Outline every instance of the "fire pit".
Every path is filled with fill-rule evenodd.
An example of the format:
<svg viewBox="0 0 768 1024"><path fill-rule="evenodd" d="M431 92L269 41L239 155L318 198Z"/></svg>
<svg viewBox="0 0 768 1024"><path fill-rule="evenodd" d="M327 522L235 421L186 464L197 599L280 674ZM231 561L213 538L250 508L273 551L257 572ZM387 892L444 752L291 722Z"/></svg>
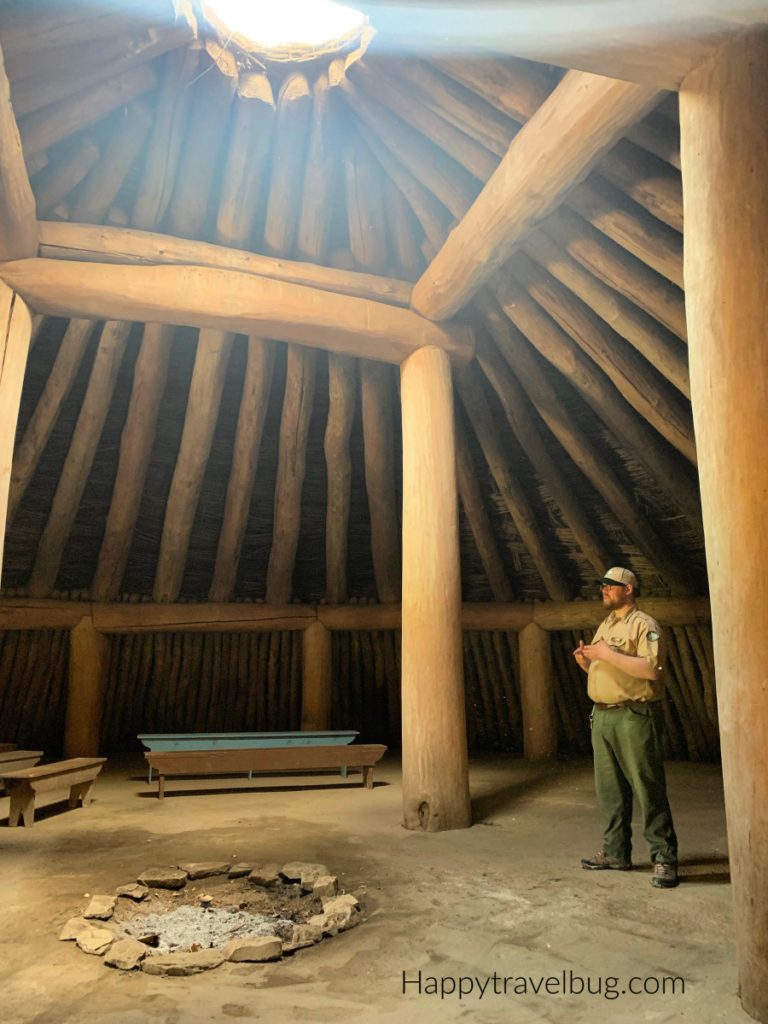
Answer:
<svg viewBox="0 0 768 1024"><path fill-rule="evenodd" d="M74 941L84 952L103 957L106 965L125 970L140 969L154 974L185 975L216 967L226 961L263 962L277 960L356 925L364 915L357 895L339 892L338 880L324 865L293 860L285 864L199 863L149 868L133 883L118 887L113 894L94 894L81 914L66 922L59 938Z"/></svg>

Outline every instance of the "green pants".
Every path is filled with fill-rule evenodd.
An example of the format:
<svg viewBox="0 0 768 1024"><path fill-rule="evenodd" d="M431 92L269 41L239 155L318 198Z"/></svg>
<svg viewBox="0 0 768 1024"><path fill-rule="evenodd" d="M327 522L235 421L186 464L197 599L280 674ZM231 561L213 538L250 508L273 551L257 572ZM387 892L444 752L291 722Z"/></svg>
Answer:
<svg viewBox="0 0 768 1024"><path fill-rule="evenodd" d="M594 709L592 719L592 740L597 798L607 822L604 838L604 853L615 858L631 860L631 824L634 793L639 803L643 824L643 834L649 846L652 862L677 863L677 841L667 797L662 745L663 710L659 702L604 710Z"/></svg>

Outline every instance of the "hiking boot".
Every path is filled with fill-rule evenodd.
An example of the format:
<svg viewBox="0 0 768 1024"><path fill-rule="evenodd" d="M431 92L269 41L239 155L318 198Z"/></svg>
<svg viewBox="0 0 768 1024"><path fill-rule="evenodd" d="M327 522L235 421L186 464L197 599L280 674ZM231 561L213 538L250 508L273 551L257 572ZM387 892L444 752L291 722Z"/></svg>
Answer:
<svg viewBox="0 0 768 1024"><path fill-rule="evenodd" d="M653 871L651 883L654 887L667 888L677 887L679 881L678 876L677 865L673 863L663 862L655 862L653 866Z"/></svg>
<svg viewBox="0 0 768 1024"><path fill-rule="evenodd" d="M581 862L582 868L590 870L615 870L626 871L631 870L631 861L618 858L615 858L600 851L591 858L582 858Z"/></svg>

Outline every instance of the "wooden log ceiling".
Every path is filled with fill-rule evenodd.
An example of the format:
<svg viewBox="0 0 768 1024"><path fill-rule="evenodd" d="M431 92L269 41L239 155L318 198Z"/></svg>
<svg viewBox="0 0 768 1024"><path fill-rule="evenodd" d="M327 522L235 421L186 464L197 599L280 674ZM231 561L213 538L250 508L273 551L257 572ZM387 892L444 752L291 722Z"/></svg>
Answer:
<svg viewBox="0 0 768 1024"><path fill-rule="evenodd" d="M444 349L453 359L463 596L468 601L563 600L593 596L594 580L607 563L631 562L652 595L702 593L705 573L688 373L682 268L682 197L676 100L640 77L635 85L501 55L394 56L375 37L354 51L292 66L238 58L207 29L158 0L151 24L125 3L95 18L44 0L31 11L17 1L0 5L0 180L0 276L41 319L33 336L10 480L3 587L5 594L174 601L400 601L402 483L399 379L393 367L425 344ZM438 278L448 305L436 306Z"/></svg>

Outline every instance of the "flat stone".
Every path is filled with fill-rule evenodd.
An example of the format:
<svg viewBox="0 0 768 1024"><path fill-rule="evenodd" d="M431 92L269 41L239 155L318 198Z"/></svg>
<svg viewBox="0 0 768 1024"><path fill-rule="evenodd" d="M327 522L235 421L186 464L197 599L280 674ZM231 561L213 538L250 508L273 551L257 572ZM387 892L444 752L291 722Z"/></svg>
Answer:
<svg viewBox="0 0 768 1024"><path fill-rule="evenodd" d="M129 898L135 901L140 901L146 898L150 890L146 885L137 883L121 886L116 889L116 896Z"/></svg>
<svg viewBox="0 0 768 1024"><path fill-rule="evenodd" d="M323 899L323 908L324 912L335 911L344 907L348 907L354 909L359 909L359 903L356 897L348 892L337 896L331 899Z"/></svg>
<svg viewBox="0 0 768 1024"><path fill-rule="evenodd" d="M247 937L232 939L223 947L223 953L226 959L233 962L265 962L279 959L282 953L282 942L277 936L262 936L260 937Z"/></svg>
<svg viewBox="0 0 768 1024"><path fill-rule="evenodd" d="M248 876L248 879L255 884L267 887L272 887L278 885L281 880L279 866L275 863L270 863L254 868Z"/></svg>
<svg viewBox="0 0 768 1024"><path fill-rule="evenodd" d="M231 866L228 872L228 878L240 878L248 875L256 868L256 864L242 862L244 863L236 863Z"/></svg>
<svg viewBox="0 0 768 1024"><path fill-rule="evenodd" d="M115 941L105 956L105 965L122 970L131 970L137 968L142 960L150 953L148 947L135 939L126 938Z"/></svg>
<svg viewBox="0 0 768 1024"><path fill-rule="evenodd" d="M60 941L71 941L76 939L78 933L85 926L93 927L83 916L76 916L67 920L60 932L58 937Z"/></svg>
<svg viewBox="0 0 768 1024"><path fill-rule="evenodd" d="M338 881L335 876L325 875L319 877L314 883L312 887L312 892L314 896L323 899L336 897L338 890Z"/></svg>
<svg viewBox="0 0 768 1024"><path fill-rule="evenodd" d="M311 891L314 883L318 878L329 875L328 869L323 865L316 863L295 861L284 864L279 873L288 881L299 881L307 891Z"/></svg>
<svg viewBox="0 0 768 1024"><path fill-rule="evenodd" d="M214 862L199 862L179 865L179 868L187 873L189 879L199 879L216 875L220 875L227 874L230 868L230 863Z"/></svg>
<svg viewBox="0 0 768 1024"><path fill-rule="evenodd" d="M152 867L145 870L136 881L149 887L176 890L183 888L187 881L187 872L177 867Z"/></svg>
<svg viewBox="0 0 768 1024"><path fill-rule="evenodd" d="M96 894L91 897L89 904L83 912L82 916L87 919L93 919L108 920L112 915L115 908L117 898L113 895L107 894Z"/></svg>
<svg viewBox="0 0 768 1024"><path fill-rule="evenodd" d="M307 923L321 929L324 934L332 936L341 931L347 930L359 923L361 916L357 899L349 894L345 894L334 899L323 901L323 914L313 916Z"/></svg>
<svg viewBox="0 0 768 1024"><path fill-rule="evenodd" d="M217 967L224 962L224 957L221 951L216 949L205 949L193 952L184 952L161 954L153 954L145 958L141 963L142 971L152 975L185 976L197 974Z"/></svg>
<svg viewBox="0 0 768 1024"><path fill-rule="evenodd" d="M84 952L94 955L103 955L111 946L115 939L113 932L105 928L99 927L83 917L73 917L66 922L59 936L59 940L66 941L74 940Z"/></svg>
<svg viewBox="0 0 768 1024"><path fill-rule="evenodd" d="M310 946L322 940L323 934L321 927L307 923L302 925L294 925L290 939L283 942L283 953L289 953L301 948Z"/></svg>

